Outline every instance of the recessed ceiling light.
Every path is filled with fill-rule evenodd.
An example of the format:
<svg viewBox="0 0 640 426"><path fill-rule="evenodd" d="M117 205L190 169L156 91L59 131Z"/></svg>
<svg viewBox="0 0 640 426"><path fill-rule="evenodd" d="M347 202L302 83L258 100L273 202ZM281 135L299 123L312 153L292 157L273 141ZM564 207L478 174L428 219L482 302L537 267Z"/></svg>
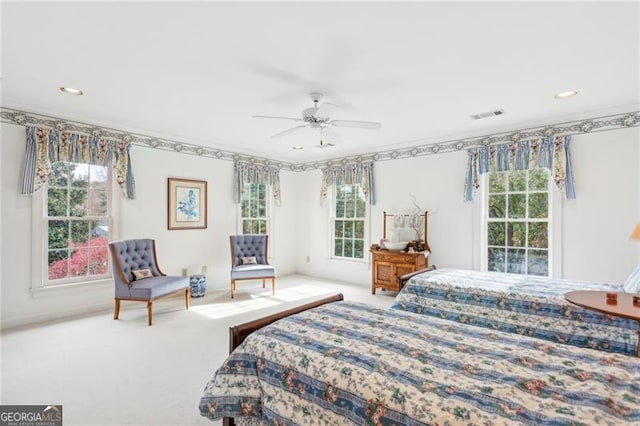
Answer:
<svg viewBox="0 0 640 426"><path fill-rule="evenodd" d="M301 150L304 148L301 146L293 146L293 149L296 150Z"/></svg>
<svg viewBox="0 0 640 426"><path fill-rule="evenodd" d="M64 93L72 95L79 95L77 96L83 95L83 91L82 90L68 87L61 87L58 89Z"/></svg>
<svg viewBox="0 0 640 426"><path fill-rule="evenodd" d="M567 91L563 92L560 92L555 94L554 97L556 99L564 99L572 97L577 95L578 92L576 91Z"/></svg>

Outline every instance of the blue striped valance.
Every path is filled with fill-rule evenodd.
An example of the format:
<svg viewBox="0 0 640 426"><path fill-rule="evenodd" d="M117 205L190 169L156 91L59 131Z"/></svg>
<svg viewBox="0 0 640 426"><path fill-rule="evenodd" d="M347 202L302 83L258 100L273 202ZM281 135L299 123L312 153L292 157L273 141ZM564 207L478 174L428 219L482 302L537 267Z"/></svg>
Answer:
<svg viewBox="0 0 640 426"><path fill-rule="evenodd" d="M130 199L135 199L135 186L129 153L130 143L113 139L102 139L97 136L61 131L54 129L31 127L27 127L26 153L24 162L21 194L31 195L48 181L51 170L51 164L60 161L112 167L116 174L116 180L123 190L125 196Z"/></svg>
<svg viewBox="0 0 640 426"><path fill-rule="evenodd" d="M329 187L333 185L359 184L368 200L371 205L375 205L375 196L373 174L373 162L359 162L355 163L328 166L322 169L321 198L321 203L325 201L327 196Z"/></svg>
<svg viewBox="0 0 640 426"><path fill-rule="evenodd" d="M237 160L234 165L235 171L236 203L241 203L246 183L262 184L266 184L271 187L272 195L277 206L281 201L280 182L279 177L280 169L276 167L244 161Z"/></svg>
<svg viewBox="0 0 640 426"><path fill-rule="evenodd" d="M465 183L465 201L472 201L473 191L479 187L479 176L492 171L523 170L544 167L549 169L557 186L569 200L576 198L572 172L571 159L569 148L570 136L563 136L554 138L546 138L529 141L523 141L497 145L491 145L474 148L469 150L469 158Z"/></svg>

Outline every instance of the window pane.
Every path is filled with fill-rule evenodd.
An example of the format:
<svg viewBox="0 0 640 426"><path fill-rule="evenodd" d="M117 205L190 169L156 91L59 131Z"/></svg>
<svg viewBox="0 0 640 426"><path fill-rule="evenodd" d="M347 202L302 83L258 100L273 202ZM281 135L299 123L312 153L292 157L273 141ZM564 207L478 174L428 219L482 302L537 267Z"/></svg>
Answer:
<svg viewBox="0 0 640 426"><path fill-rule="evenodd" d="M244 217L249 217L249 201L245 199L242 201L241 210L241 216Z"/></svg>
<svg viewBox="0 0 640 426"><path fill-rule="evenodd" d="M266 202L264 199L260 199L258 202L258 216L256 216L262 218L266 217Z"/></svg>
<svg viewBox="0 0 640 426"><path fill-rule="evenodd" d="M92 240L98 241L97 238L101 238L105 241L107 241L109 236L109 228L107 220L90 221L89 226L90 233Z"/></svg>
<svg viewBox="0 0 640 426"><path fill-rule="evenodd" d="M243 232L241 233L246 234L251 234L252 232L251 225L251 221L249 220L243 220L242 224Z"/></svg>
<svg viewBox="0 0 640 426"><path fill-rule="evenodd" d="M528 255L528 260L527 265L528 271L526 272L530 275L548 276L548 250L529 250Z"/></svg>
<svg viewBox="0 0 640 426"><path fill-rule="evenodd" d="M366 206L366 202L362 199L358 199L356 202L356 217L361 218L365 217Z"/></svg>
<svg viewBox="0 0 640 426"><path fill-rule="evenodd" d="M355 240L354 243L354 253L353 257L356 258L363 259L364 257L364 241L362 240Z"/></svg>
<svg viewBox="0 0 640 426"><path fill-rule="evenodd" d="M71 186L75 188L81 188L86 189L89 184L89 165L86 164L70 163L71 171Z"/></svg>
<svg viewBox="0 0 640 426"><path fill-rule="evenodd" d="M71 277L84 276L88 274L88 269L89 249L77 249L72 251L69 264L70 268L69 274Z"/></svg>
<svg viewBox="0 0 640 426"><path fill-rule="evenodd" d="M258 223L258 233L261 234L265 234L267 233L266 222L265 220L259 220Z"/></svg>
<svg viewBox="0 0 640 426"><path fill-rule="evenodd" d="M489 178L489 193L501 193L506 191L506 173L497 172L499 173L490 173Z"/></svg>
<svg viewBox="0 0 640 426"><path fill-rule="evenodd" d="M505 272L505 250L501 248L496 248L488 247L488 270L490 271Z"/></svg>
<svg viewBox="0 0 640 426"><path fill-rule="evenodd" d="M345 217L345 203L343 199L338 199L336 202L336 217L340 218Z"/></svg>
<svg viewBox="0 0 640 426"><path fill-rule="evenodd" d="M88 247L89 231L89 221L71 221L71 238L74 248L81 247Z"/></svg>
<svg viewBox="0 0 640 426"><path fill-rule="evenodd" d="M508 222L507 227L507 245L513 247L525 247L525 239L526 237L525 232L526 224L523 222Z"/></svg>
<svg viewBox="0 0 640 426"><path fill-rule="evenodd" d="M529 171L529 190L531 191L542 190L546 191L548 188L548 178L549 174L546 168L536 168Z"/></svg>
<svg viewBox="0 0 640 426"><path fill-rule="evenodd" d="M49 187L59 187L66 188L68 185L68 181L70 170L69 163L63 162L56 162L51 164L51 172L49 177L48 182Z"/></svg>
<svg viewBox="0 0 640 426"><path fill-rule="evenodd" d="M335 240L334 249L334 255L339 257L343 256L343 240L338 238Z"/></svg>
<svg viewBox="0 0 640 426"><path fill-rule="evenodd" d="M258 211L257 200L254 198L252 198L250 202L249 217L256 218L254 217L258 217Z"/></svg>
<svg viewBox="0 0 640 426"><path fill-rule="evenodd" d="M344 221L338 220L336 220L335 223L335 236L336 238L340 238L344 236Z"/></svg>
<svg viewBox="0 0 640 426"><path fill-rule="evenodd" d="M70 193L70 199L69 212L70 216L82 217L87 215L87 190L83 189L72 189Z"/></svg>
<svg viewBox="0 0 640 426"><path fill-rule="evenodd" d="M525 249L507 249L507 272L512 273L525 274Z"/></svg>
<svg viewBox="0 0 640 426"><path fill-rule="evenodd" d="M355 202L353 199L349 199L346 201L345 208L345 217L348 218L354 218L355 216Z"/></svg>
<svg viewBox="0 0 640 426"><path fill-rule="evenodd" d="M521 191L526 191L526 180L527 172L524 170L521 171L510 171L508 174L509 190L510 192Z"/></svg>
<svg viewBox="0 0 640 426"><path fill-rule="evenodd" d="M360 220L354 222L354 237L356 238L363 239L364 237L364 221Z"/></svg>
<svg viewBox="0 0 640 426"><path fill-rule="evenodd" d="M106 247L96 247L91 249L89 253L89 275L102 275L107 273L108 267L108 251Z"/></svg>
<svg viewBox="0 0 640 426"><path fill-rule="evenodd" d="M529 225L529 247L542 248L548 248L548 222L530 222Z"/></svg>
<svg viewBox="0 0 640 426"><path fill-rule="evenodd" d="M509 206L508 209L510 218L524 218L526 215L526 194L509 194L508 198L508 202Z"/></svg>
<svg viewBox="0 0 640 426"><path fill-rule="evenodd" d="M489 195L489 217L494 218L503 218L507 216L505 216L506 210L506 199L505 195Z"/></svg>
<svg viewBox="0 0 640 426"><path fill-rule="evenodd" d="M353 221L345 221L344 224L344 237L347 238L353 238L354 236L354 225Z"/></svg>
<svg viewBox="0 0 640 426"><path fill-rule="evenodd" d="M548 214L548 193L533 193L529 195L529 218L547 218Z"/></svg>
<svg viewBox="0 0 640 426"><path fill-rule="evenodd" d="M59 221L53 220L49 221L48 232L48 249L62 248L66 248L68 246L69 234L69 221Z"/></svg>
<svg viewBox="0 0 640 426"><path fill-rule="evenodd" d="M67 189L63 188L53 188L49 187L47 194L47 206L48 216L67 216Z"/></svg>
<svg viewBox="0 0 640 426"><path fill-rule="evenodd" d="M494 245L505 246L505 222L488 222L488 245Z"/></svg>
<svg viewBox="0 0 640 426"><path fill-rule="evenodd" d="M68 276L68 250L53 250L48 252L48 279L53 280L65 278Z"/></svg>
<svg viewBox="0 0 640 426"><path fill-rule="evenodd" d="M107 201L107 190L94 190L90 192L89 205L89 215L96 216L103 216L107 215L108 210Z"/></svg>
<svg viewBox="0 0 640 426"><path fill-rule="evenodd" d="M90 188L93 190L102 191L107 190L108 171L106 167L94 165L89 165L90 179Z"/></svg>
<svg viewBox="0 0 640 426"><path fill-rule="evenodd" d="M259 200L266 200L266 184L259 184L257 189L258 189L257 195Z"/></svg>
<svg viewBox="0 0 640 426"><path fill-rule="evenodd" d="M353 240L345 240L344 243L344 257L353 257Z"/></svg>

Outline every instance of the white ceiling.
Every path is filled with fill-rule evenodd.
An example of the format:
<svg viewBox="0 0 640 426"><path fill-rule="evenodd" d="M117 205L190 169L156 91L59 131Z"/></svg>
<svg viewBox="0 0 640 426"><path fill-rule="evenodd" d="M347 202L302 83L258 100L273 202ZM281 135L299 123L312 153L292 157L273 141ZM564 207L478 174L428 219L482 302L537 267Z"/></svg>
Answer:
<svg viewBox="0 0 640 426"><path fill-rule="evenodd" d="M640 104L639 75L640 25L639 2L473 2L347 3L329 2L239 3L199 2L17 3L2 1L2 106L293 163L365 153L622 112L638 111ZM381 131L335 128L342 140L338 146L322 150L314 147L320 138L311 130L273 141L269 136L290 127L287 121L256 119L253 114L297 117L311 103L308 92L323 91L326 101L341 105L333 119L381 121ZM469 115L504 108L503 116L474 121ZM85 96L68 96L57 90L61 85L83 89ZM578 97L556 101L555 92L577 89ZM292 150L293 145L305 146L300 152Z"/></svg>

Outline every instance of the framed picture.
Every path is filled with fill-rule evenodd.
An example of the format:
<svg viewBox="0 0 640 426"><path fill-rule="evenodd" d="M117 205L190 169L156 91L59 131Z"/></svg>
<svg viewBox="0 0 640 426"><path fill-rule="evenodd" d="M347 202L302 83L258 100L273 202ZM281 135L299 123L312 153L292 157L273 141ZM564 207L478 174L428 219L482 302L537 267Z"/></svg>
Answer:
<svg viewBox="0 0 640 426"><path fill-rule="evenodd" d="M176 178L168 178L168 230L191 229L207 229L207 182L205 181Z"/></svg>

